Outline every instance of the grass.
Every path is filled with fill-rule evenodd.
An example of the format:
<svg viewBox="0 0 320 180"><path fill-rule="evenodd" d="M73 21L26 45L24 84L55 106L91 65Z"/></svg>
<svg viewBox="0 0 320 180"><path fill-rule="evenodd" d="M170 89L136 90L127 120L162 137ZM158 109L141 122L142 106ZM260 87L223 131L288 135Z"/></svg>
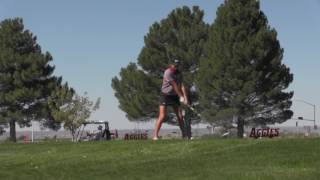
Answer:
<svg viewBox="0 0 320 180"><path fill-rule="evenodd" d="M0 179L30 179L34 180L41 179L77 180L112 179L134 179L138 180L147 179L151 179L155 180L160 179L231 179L242 180L276 179L283 180L287 179L294 180L311 180L320 178L320 138L303 139L248 139L244 140L230 139L212 139L188 141L178 140L164 140L155 142L151 141L121 141L74 143L64 142L49 142L34 144L0 144Z"/></svg>

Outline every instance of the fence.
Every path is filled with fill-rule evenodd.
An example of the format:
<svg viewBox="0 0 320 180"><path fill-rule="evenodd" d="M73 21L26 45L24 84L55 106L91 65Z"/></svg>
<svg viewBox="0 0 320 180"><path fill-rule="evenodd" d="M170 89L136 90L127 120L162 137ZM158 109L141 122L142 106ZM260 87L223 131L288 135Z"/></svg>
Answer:
<svg viewBox="0 0 320 180"><path fill-rule="evenodd" d="M71 136L70 132L63 130L58 131L46 130L42 130L38 131L34 131L32 137L32 131L17 131L16 136L18 141L28 142L35 141L40 141L48 139L53 140L71 140ZM279 128L279 137L294 136L313 136L320 137L320 129L314 129L313 126L293 127L278 127L272 126L272 128ZM222 128L217 127L213 129L208 127L209 128L193 128L192 133L193 137L197 138L198 137L211 136L215 136L220 137L228 132ZM148 139L152 138L153 133L153 129L142 129L138 130L137 129L133 130L117 130L118 135L118 139L125 139L126 134L131 134L142 133L147 134ZM164 139L178 139L181 137L181 133L180 129L161 129L160 134ZM9 131L0 136L0 141L4 141L9 138ZM246 127L245 130L246 137L249 137L252 127ZM235 136L236 134L235 128L231 131L229 131L228 136ZM86 136L86 133L92 133L92 131L85 131L82 136ZM115 130L111 130L112 133Z"/></svg>

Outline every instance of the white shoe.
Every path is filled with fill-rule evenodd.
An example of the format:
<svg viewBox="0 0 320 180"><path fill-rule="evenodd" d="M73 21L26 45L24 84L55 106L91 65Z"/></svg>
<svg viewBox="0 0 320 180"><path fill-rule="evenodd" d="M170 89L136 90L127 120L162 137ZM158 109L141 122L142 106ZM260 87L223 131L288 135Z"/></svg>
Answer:
<svg viewBox="0 0 320 180"><path fill-rule="evenodd" d="M156 141L160 139L158 137L154 137L153 136L152 140Z"/></svg>

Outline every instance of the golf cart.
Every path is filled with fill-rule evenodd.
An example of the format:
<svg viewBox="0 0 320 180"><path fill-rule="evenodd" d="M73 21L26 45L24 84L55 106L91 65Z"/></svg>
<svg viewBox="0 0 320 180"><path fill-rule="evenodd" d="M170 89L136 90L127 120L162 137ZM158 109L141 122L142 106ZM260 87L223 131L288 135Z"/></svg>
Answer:
<svg viewBox="0 0 320 180"><path fill-rule="evenodd" d="M109 125L108 121L87 121L82 124L82 129L80 133L79 140L80 141L88 141L107 140L111 140L113 136L114 137L117 138L117 132L113 133L110 132ZM94 133L95 132L91 133L86 131L86 133L84 137L83 134L84 130L87 125L99 125L97 129L98 129L98 132ZM104 128L103 126L104 124Z"/></svg>

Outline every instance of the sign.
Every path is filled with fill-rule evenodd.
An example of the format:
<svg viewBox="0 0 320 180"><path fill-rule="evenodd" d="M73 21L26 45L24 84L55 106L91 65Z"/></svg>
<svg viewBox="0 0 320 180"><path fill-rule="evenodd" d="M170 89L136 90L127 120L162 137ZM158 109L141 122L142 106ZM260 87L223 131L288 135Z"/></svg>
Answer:
<svg viewBox="0 0 320 180"><path fill-rule="evenodd" d="M279 135L279 128L262 128L260 129L252 128L250 135L250 137L256 138L263 137L270 137L268 138L278 137Z"/></svg>
<svg viewBox="0 0 320 180"><path fill-rule="evenodd" d="M125 134L124 139L125 140L147 140L148 138L148 134L146 133L138 133L128 134L129 133Z"/></svg>

